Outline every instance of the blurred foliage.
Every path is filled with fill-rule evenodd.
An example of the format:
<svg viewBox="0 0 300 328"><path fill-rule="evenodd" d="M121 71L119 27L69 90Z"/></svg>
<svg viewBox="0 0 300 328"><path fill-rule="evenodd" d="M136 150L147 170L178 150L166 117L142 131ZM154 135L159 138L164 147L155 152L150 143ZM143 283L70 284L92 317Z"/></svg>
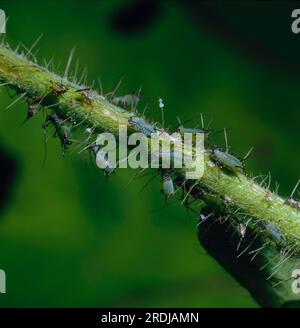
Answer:
<svg viewBox="0 0 300 328"><path fill-rule="evenodd" d="M29 48L42 32L44 36L35 49L40 62L54 56L56 71L63 72L70 49L75 45L81 68L88 67L90 81L101 77L105 92L111 91L122 75L123 79L119 94L131 92L142 86L143 105L149 104L148 115L159 120L158 97L165 99L167 124L175 127L177 116L188 120L202 111L206 121L213 119L212 128L219 130L226 126L231 148L237 155L243 155L252 145L256 149L247 164L248 171L256 175L272 172L273 182L281 182L280 193L290 193L299 175L298 130L299 110L299 72L300 36L290 33L291 11L297 5L285 2L200 2L172 2L152 3L146 6L125 1L69 1L33 2L1 1L0 6L9 16L6 39L13 47L21 42ZM199 246L196 235L197 217L184 209L179 202L172 200L166 206L161 196L159 178L143 189L152 172L126 186L134 172L130 170L120 170L108 181L93 169L88 157L78 153L75 147L62 159L58 140L50 138L47 144L47 160L43 166L44 138L42 128L42 115L21 126L26 114L26 104L19 103L6 111L12 93L2 88L0 96L0 132L1 170L11 174L11 180L0 177L1 189L7 188L5 206L0 207L0 266L7 272L7 295L0 295L0 306L85 306L133 306L252 307L257 306L248 293L243 289ZM216 140L223 144L222 133L216 135Z"/></svg>

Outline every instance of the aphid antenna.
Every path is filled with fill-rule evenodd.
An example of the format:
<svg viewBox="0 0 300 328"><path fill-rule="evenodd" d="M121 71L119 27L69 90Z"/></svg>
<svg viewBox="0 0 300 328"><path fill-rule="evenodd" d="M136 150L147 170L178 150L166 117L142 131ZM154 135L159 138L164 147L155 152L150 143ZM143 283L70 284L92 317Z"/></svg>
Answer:
<svg viewBox="0 0 300 328"><path fill-rule="evenodd" d="M25 96L26 96L27 92L25 92L21 94L18 98L13 101L12 102L12 103L7 106L6 109L7 110L9 109L19 101Z"/></svg>
<svg viewBox="0 0 300 328"><path fill-rule="evenodd" d="M279 193L280 183L276 182L275 183L275 189L274 191L277 195Z"/></svg>
<svg viewBox="0 0 300 328"><path fill-rule="evenodd" d="M77 47L73 47L71 50L69 55L68 58L63 77L66 78L68 77L69 71L74 55L76 48Z"/></svg>
<svg viewBox="0 0 300 328"><path fill-rule="evenodd" d="M300 181L300 178L297 182L290 195L289 198L293 198L293 196L295 193L299 185Z"/></svg>

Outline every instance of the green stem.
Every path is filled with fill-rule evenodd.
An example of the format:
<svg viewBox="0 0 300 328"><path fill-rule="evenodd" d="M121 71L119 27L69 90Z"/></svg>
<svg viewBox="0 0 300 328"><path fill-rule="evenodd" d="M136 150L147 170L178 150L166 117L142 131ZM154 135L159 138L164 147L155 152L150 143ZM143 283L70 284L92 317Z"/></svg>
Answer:
<svg viewBox="0 0 300 328"><path fill-rule="evenodd" d="M300 304L300 294L293 293L291 287L293 280L291 276L292 271L299 268L300 212L288 204L285 199L259 185L252 179L242 173L230 174L213 162L208 151L205 155L205 168L203 177L197 183L186 181L184 169L175 171L176 181L179 186L189 191L191 196L197 200L197 204L214 213L214 217L203 224L204 229L213 222L213 228L204 237L201 232L199 236L201 241L208 251L248 289L259 303L264 306L284 306L291 303L295 306ZM84 88L61 77L17 54L2 44L0 48L0 80L32 103L37 102L46 107L51 107L60 117L72 119L83 124L97 132L111 132L117 136L120 124L127 125L130 133L136 131L128 124L128 120L133 114L113 105L104 97L93 91L85 92ZM230 233L223 233L230 230L237 237L241 225L247 227L246 237L232 238ZM270 232L270 224L284 235L284 243ZM264 247L251 262L253 247ZM277 268L276 266L282 255L284 262ZM167 142L166 137L163 133L160 137L163 142ZM236 252L237 245L242 239L241 248ZM245 252L237 259L243 248ZM287 254L286 258L282 254Z"/></svg>

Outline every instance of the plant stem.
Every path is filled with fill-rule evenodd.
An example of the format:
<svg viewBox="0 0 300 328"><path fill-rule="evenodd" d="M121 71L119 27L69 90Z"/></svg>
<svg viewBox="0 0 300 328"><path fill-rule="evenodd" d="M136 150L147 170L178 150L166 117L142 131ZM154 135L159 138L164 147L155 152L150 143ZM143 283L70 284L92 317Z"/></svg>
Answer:
<svg viewBox="0 0 300 328"><path fill-rule="evenodd" d="M205 168L203 177L197 183L185 179L185 173L184 169L174 171L176 185L186 190L207 213L213 213L210 219L205 220L199 236L200 240L208 251L251 292L255 299L263 306L300 306L300 294L293 293L291 287L293 280L291 276L292 271L299 268L300 212L288 204L285 199L259 185L252 179L240 172L236 174L230 174L212 160L211 155L208 151L205 155ZM136 130L127 122L133 113L112 105L106 98L93 91L69 81L28 60L25 56L18 55L3 44L0 48L0 78L1 82L14 89L18 95L24 95L24 99L31 103L37 103L54 111L62 118L71 118L98 132L110 132L117 136L120 124L127 125L130 134ZM241 227L246 227L246 236L239 235ZM167 142L167 133L159 135L162 141ZM254 248L261 249L252 261ZM284 237L284 242L275 236L280 232ZM279 259L284 259L283 263L277 267ZM207 234L202 233L212 226ZM268 227L276 227L273 232ZM237 243L242 247L237 251ZM243 254L237 258L243 249Z"/></svg>

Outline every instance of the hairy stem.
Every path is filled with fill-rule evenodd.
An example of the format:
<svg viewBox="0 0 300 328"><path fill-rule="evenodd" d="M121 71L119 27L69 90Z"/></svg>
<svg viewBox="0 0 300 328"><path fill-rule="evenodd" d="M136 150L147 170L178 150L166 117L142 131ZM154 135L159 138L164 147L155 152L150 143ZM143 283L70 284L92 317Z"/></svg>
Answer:
<svg viewBox="0 0 300 328"><path fill-rule="evenodd" d="M259 303L264 306L300 306L300 294L291 288L297 278L292 277L292 272L300 267L299 259L300 235L300 212L283 198L258 184L251 178L240 172L232 175L213 160L209 150L205 155L205 167L203 176L199 181L185 180L185 169L174 170L175 182L187 195L186 199L192 197L203 211L201 227L199 237L205 248L248 289ZM113 105L103 95L70 81L65 77L61 77L30 61L23 55L19 55L3 44L0 48L0 79L2 83L15 90L17 94L27 100L30 104L37 103L45 108L49 108L62 118L69 119L83 124L98 133L104 131L118 135L120 125L127 125L130 134L136 130L127 122L133 113ZM167 142L168 134L167 130L159 136L162 142Z"/></svg>

